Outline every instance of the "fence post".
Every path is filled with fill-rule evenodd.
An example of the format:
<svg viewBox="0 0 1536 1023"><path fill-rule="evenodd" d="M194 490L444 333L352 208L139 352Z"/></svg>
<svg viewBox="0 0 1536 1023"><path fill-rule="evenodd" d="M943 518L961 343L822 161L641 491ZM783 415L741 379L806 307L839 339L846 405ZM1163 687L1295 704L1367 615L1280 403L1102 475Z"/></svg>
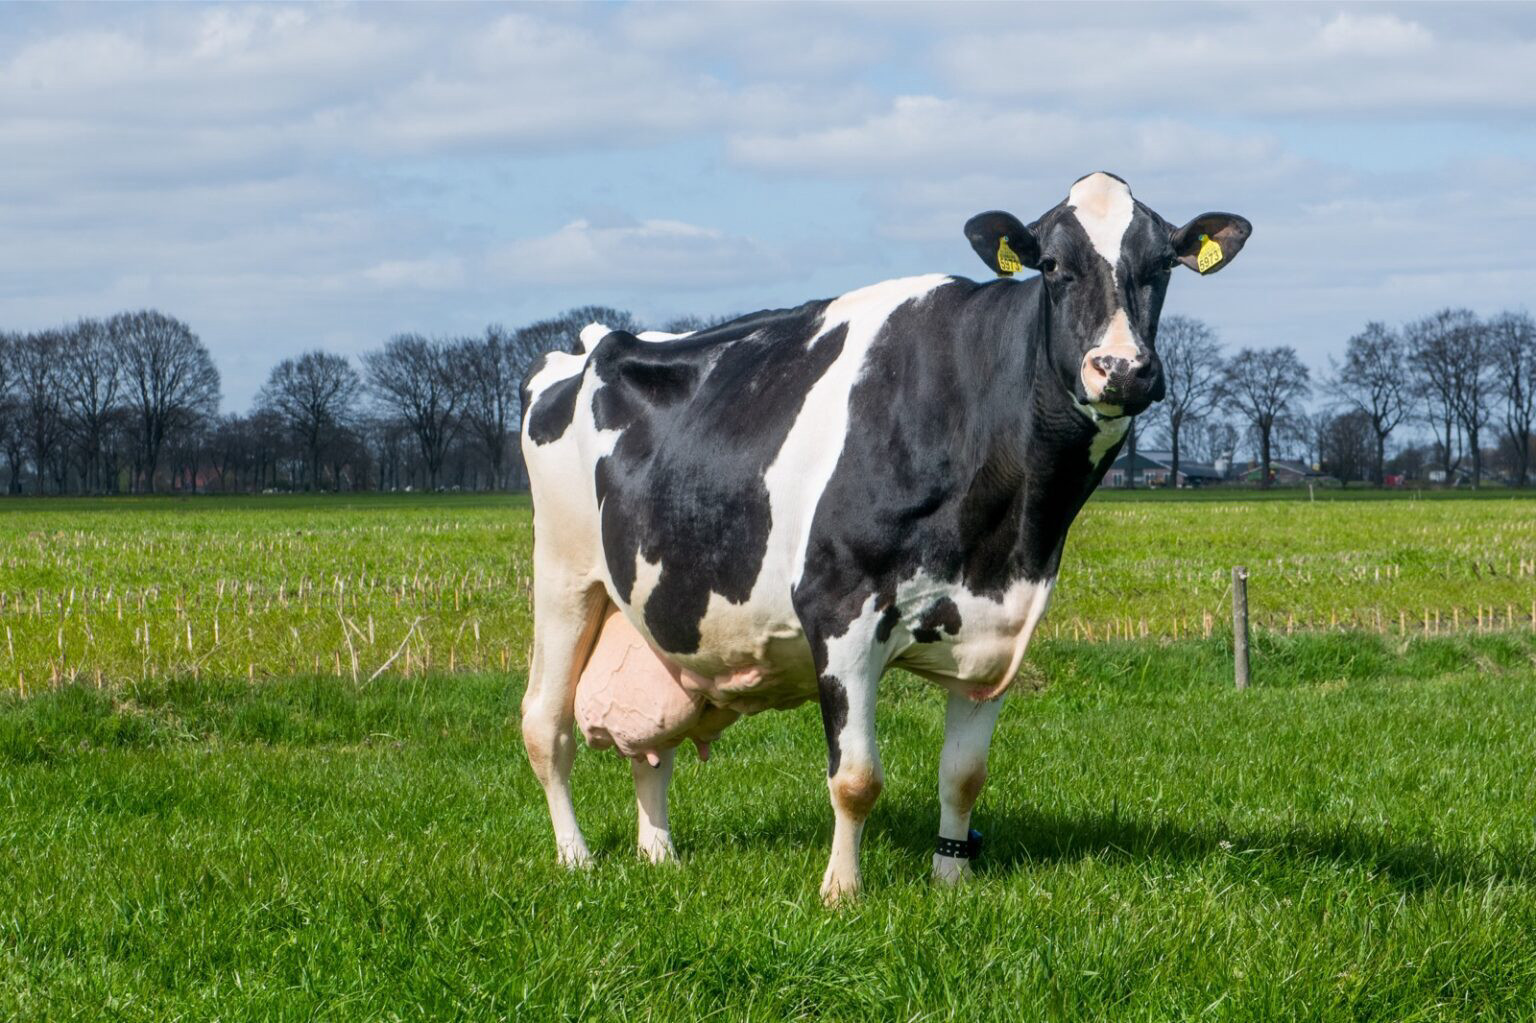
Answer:
<svg viewBox="0 0 1536 1023"><path fill-rule="evenodd" d="M1233 645L1236 690L1246 690L1249 680L1249 644L1248 611L1246 585L1248 574L1246 567L1236 565L1232 571L1233 617L1234 640Z"/></svg>

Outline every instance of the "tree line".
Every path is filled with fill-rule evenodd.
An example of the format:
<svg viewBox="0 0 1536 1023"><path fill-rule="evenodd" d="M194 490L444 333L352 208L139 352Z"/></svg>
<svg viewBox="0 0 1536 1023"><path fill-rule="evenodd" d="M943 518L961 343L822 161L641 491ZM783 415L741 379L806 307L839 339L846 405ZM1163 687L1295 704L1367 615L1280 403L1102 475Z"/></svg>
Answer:
<svg viewBox="0 0 1536 1023"><path fill-rule="evenodd" d="M1234 460L1240 450L1252 450L1261 486L1269 484L1275 459L1292 457L1344 482L1358 480L1383 485L1388 475L1480 486L1491 467L1513 486L1530 485L1536 432L1536 322L1525 312L1504 312L1485 320L1464 309L1444 309L1396 327L1373 321L1347 340L1342 359L1329 359L1329 373L1316 381L1293 347L1245 348L1228 357L1213 330L1201 321L1181 316L1165 317L1155 342L1165 370L1166 396L1138 426L1171 452L1171 474L1192 445L1201 461ZM1429 442L1411 438L1392 452L1392 439L1426 430ZM1320 407L1309 410L1307 401L1319 397Z"/></svg>
<svg viewBox="0 0 1536 1023"><path fill-rule="evenodd" d="M206 346L185 322L151 309L27 333L0 333L0 478L5 493L58 494L400 489L512 489L525 483L516 441L520 412L520 382L535 359L546 350L569 347L579 328L596 319L622 329L639 329L623 310L589 305L513 330L492 324L477 336L447 338L401 333L356 360L316 348L275 365L248 413L220 414L221 376ZM676 329L695 329L701 322L675 321Z"/></svg>
<svg viewBox="0 0 1536 1023"><path fill-rule="evenodd" d="M589 305L512 330L493 324L474 337L399 334L355 360L317 348L276 364L247 414L220 414L220 375L208 350L186 323L150 309L28 333L0 334L0 452L6 493L73 494L173 491L516 489L526 484L516 437L521 416L520 382L539 354L569 347L582 326L597 320L617 329L640 329L624 310ZM1324 378L1316 380L1292 347L1245 348L1229 356L1209 325L1186 316L1165 317L1156 344L1163 363L1168 394L1132 431L1130 451L1144 434L1171 452L1174 477L1181 459L1212 462L1252 450L1265 486L1275 459L1295 458L1343 480L1384 481L1389 474L1479 484L1491 467L1517 486L1531 482L1536 405L1536 326L1528 314L1508 312L1483 320L1466 310L1445 309L1395 328L1375 321L1351 338ZM685 317L665 325L671 331L695 330L714 322ZM1391 443L1417 428L1429 442Z"/></svg>

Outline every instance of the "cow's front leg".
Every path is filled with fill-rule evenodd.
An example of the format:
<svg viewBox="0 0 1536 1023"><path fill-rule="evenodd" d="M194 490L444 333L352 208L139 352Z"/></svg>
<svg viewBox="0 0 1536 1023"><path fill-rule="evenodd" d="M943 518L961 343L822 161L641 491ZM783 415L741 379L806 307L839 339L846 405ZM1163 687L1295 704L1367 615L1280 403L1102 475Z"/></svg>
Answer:
<svg viewBox="0 0 1536 1023"><path fill-rule="evenodd" d="M676 861L676 852L670 837L668 821L668 789L674 766L676 748L659 751L656 755L658 761L654 767L644 755L630 759L631 769L636 791L638 816L638 850L640 855L653 863Z"/></svg>
<svg viewBox="0 0 1536 1023"><path fill-rule="evenodd" d="M986 780L988 751L995 724L1003 702L1002 697L979 702L960 695L950 695L947 704L944 741L939 772L939 791L941 806L938 849L933 858L934 879L951 884L967 879L971 873L969 839L971 811Z"/></svg>
<svg viewBox="0 0 1536 1023"><path fill-rule="evenodd" d="M876 743L875 701L878 682L884 666L883 649L855 625L844 635L829 641L825 668L818 674L818 692L828 748L828 786L835 819L831 853L820 891L824 902L830 905L857 894L860 887L859 848L864 825L883 787L883 772Z"/></svg>

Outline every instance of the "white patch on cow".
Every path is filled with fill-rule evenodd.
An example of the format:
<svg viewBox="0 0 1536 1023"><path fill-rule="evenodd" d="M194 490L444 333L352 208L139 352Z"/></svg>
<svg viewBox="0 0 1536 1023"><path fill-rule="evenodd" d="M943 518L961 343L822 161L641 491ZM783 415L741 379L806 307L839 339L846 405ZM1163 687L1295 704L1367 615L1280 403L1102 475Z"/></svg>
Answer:
<svg viewBox="0 0 1536 1023"><path fill-rule="evenodd" d="M655 642L638 612L643 609L660 580L663 566L659 558L654 562L648 561L641 550L636 549L634 582L630 594L630 605L637 610L637 619L636 624L649 641Z"/></svg>
<svg viewBox="0 0 1536 1023"><path fill-rule="evenodd" d="M967 696L990 699L1006 690L1017 673L1034 630L1048 604L1055 579L1015 581L998 599L970 592L964 585L937 580L922 572L898 586L896 604L901 614L903 627L909 635L929 608L943 598L953 602L960 618L959 632L953 636L941 631L938 642L910 644L893 662L935 682L961 684Z"/></svg>
<svg viewBox="0 0 1536 1023"><path fill-rule="evenodd" d="M1137 340L1125 310L1118 307L1094 346L1090 350L1085 357L1108 356L1123 359L1130 362L1136 362L1140 357L1143 350Z"/></svg>
<svg viewBox="0 0 1536 1023"><path fill-rule="evenodd" d="M1096 251L1108 261L1112 269L1117 268L1123 237L1134 215L1134 202L1129 188L1123 181L1102 172L1096 172L1080 180L1072 186L1067 200Z"/></svg>
<svg viewBox="0 0 1536 1023"><path fill-rule="evenodd" d="M1089 465L1095 467L1100 463L1111 448L1124 438L1132 421L1131 417L1122 415L1118 418L1101 418L1096 421L1097 432L1090 444Z"/></svg>
<svg viewBox="0 0 1536 1023"><path fill-rule="evenodd" d="M635 336L638 340L649 342L659 342L677 340L689 337L695 332L691 331L680 333L672 333L655 330L640 331Z"/></svg>
<svg viewBox="0 0 1536 1023"><path fill-rule="evenodd" d="M538 372L528 379L529 400L527 405L530 409L549 386L580 373L584 367L586 359L584 355L580 355L561 352L551 352L546 355L544 363Z"/></svg>
<svg viewBox="0 0 1536 1023"><path fill-rule="evenodd" d="M590 352L594 346L612 331L604 324L594 322L581 329L579 336L579 348L582 353Z"/></svg>
<svg viewBox="0 0 1536 1023"><path fill-rule="evenodd" d="M829 303L813 344L841 324L848 324L840 355L811 388L777 456L764 475L770 501L771 528L764 570L754 587L753 599L768 586L788 594L801 578L813 514L839 459L847 432L849 399L873 342L896 309L908 302L920 299L951 280L947 275L934 274L887 281L848 293ZM767 578L788 568L789 578Z"/></svg>

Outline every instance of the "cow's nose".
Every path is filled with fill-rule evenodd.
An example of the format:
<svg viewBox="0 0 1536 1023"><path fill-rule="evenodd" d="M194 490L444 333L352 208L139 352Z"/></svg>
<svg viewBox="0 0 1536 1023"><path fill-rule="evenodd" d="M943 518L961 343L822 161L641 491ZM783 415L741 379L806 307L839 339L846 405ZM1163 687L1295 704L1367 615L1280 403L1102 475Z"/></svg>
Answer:
<svg viewBox="0 0 1536 1023"><path fill-rule="evenodd" d="M1101 376L1108 378L1113 374L1126 366L1126 360L1113 356L1101 355L1090 358L1090 366Z"/></svg>

